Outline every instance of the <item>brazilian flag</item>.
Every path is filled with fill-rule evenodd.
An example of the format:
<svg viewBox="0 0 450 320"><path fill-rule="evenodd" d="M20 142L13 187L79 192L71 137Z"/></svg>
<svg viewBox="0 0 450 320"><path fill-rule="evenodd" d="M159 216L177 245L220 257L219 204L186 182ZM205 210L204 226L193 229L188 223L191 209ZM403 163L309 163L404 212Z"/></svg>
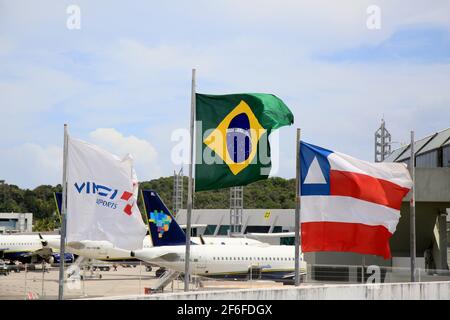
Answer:
<svg viewBox="0 0 450 320"><path fill-rule="evenodd" d="M271 94L251 93L243 94L217 95L196 94L196 119L197 123L196 146L195 191L209 190L235 186L242 186L258 180L266 179L269 175L271 166L270 155L270 147L268 137L273 130L293 123L294 118L292 113L282 100Z"/></svg>

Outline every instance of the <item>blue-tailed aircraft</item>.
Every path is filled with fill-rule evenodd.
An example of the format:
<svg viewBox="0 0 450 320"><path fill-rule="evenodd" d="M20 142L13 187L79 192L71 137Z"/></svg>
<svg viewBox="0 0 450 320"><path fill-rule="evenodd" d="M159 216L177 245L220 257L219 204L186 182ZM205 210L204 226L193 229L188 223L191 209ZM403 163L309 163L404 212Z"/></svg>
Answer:
<svg viewBox="0 0 450 320"><path fill-rule="evenodd" d="M292 281L294 277L295 255L295 246L269 245L265 244L255 245L242 245L226 246L214 244L200 245L192 244L190 254L191 274L215 278L247 279L251 278L268 279L286 282ZM185 250L186 236L156 192L152 190L144 190L142 192L149 224L150 232L153 244L152 248L133 251L131 255L143 261L180 272L185 272ZM303 254L300 254L300 274L306 273L306 263L303 259Z"/></svg>

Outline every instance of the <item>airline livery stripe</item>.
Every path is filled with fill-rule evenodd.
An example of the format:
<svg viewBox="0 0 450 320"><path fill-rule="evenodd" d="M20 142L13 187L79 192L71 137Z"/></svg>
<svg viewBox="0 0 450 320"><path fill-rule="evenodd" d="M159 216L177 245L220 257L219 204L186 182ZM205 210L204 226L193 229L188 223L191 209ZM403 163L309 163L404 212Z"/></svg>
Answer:
<svg viewBox="0 0 450 320"><path fill-rule="evenodd" d="M359 199L386 206L395 209L400 210L403 197L409 192L409 188L405 188L386 180L376 178L363 174L353 172L343 171L331 170L330 177L330 195L335 196L345 196Z"/></svg>
<svg viewBox="0 0 450 320"><path fill-rule="evenodd" d="M303 196L301 206L301 222L320 222L325 221L332 222L359 223L372 226L383 226L388 229L392 234L395 230L400 216L398 210L376 204L362 200L348 197L336 196Z"/></svg>
<svg viewBox="0 0 450 320"><path fill-rule="evenodd" d="M406 169L406 165L403 163L372 163L360 160L338 152L335 152L328 155L328 159L330 163L331 170L347 171L364 174L377 178L386 180L406 188L411 188L412 182Z"/></svg>
<svg viewBox="0 0 450 320"><path fill-rule="evenodd" d="M354 252L364 254L371 254L383 256L386 259L391 256L389 245L389 240L392 235L387 229L382 226L370 226L362 224L353 223L331 222L310 222L301 224L302 242L302 252L308 252L329 251Z"/></svg>

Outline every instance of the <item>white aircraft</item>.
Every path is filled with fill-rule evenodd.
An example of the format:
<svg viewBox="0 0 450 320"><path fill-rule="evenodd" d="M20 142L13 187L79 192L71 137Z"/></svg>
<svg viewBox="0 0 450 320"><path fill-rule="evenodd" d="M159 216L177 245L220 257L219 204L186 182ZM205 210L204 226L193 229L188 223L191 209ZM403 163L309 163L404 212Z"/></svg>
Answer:
<svg viewBox="0 0 450 320"><path fill-rule="evenodd" d="M8 260L12 262L17 261L24 263L38 263L45 261L50 263L59 262L59 253L52 250L48 245L48 241L59 241L60 237L59 235L46 235L43 237L37 234L25 235L18 234L16 235L0 235L0 259ZM69 254L65 254L65 262L73 262L73 255Z"/></svg>
<svg viewBox="0 0 450 320"><path fill-rule="evenodd" d="M125 261L136 260L130 256L130 251L114 247L112 243L108 241L104 241L82 240L84 241L70 242L66 244L65 251L85 258L106 261ZM192 241L199 245L245 245L254 246L263 245L263 243L257 240L244 238L214 237L193 237ZM60 238L58 234L56 238L47 240L49 246L59 251L60 245ZM143 241L143 248L148 249L153 247L152 241L150 236L146 236ZM58 211L59 214L61 209L62 197L61 193L55 193L55 198ZM150 212L153 210L150 203L145 203L146 212Z"/></svg>
<svg viewBox="0 0 450 320"><path fill-rule="evenodd" d="M190 256L192 274L215 278L253 278L268 279L280 281L292 281L295 269L295 246L274 246L268 245L244 246L197 245L192 243ZM144 189L143 194L145 205L152 208L149 218L150 232L154 247L150 249L145 248L140 250L133 251L131 255L141 260L180 272L184 272L185 264L185 235L155 191ZM301 253L300 257L300 274L306 273L306 264Z"/></svg>

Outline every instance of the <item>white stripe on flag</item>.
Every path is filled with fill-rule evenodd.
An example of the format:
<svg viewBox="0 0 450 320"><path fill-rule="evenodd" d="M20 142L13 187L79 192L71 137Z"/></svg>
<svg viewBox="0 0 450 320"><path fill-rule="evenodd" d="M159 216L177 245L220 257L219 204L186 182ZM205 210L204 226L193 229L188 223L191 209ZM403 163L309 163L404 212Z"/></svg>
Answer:
<svg viewBox="0 0 450 320"><path fill-rule="evenodd" d="M335 170L359 173L386 180L406 188L411 188L412 184L412 181L408 170L406 164L402 163L372 163L357 159L348 155L337 152L333 152L328 157L330 164L331 170Z"/></svg>
<svg viewBox="0 0 450 320"><path fill-rule="evenodd" d="M390 233L394 233L400 217L399 211L391 208L354 198L337 196L301 196L301 222L321 222L326 221L331 222L354 223L358 223L372 226L376 226L380 225L386 227Z"/></svg>

